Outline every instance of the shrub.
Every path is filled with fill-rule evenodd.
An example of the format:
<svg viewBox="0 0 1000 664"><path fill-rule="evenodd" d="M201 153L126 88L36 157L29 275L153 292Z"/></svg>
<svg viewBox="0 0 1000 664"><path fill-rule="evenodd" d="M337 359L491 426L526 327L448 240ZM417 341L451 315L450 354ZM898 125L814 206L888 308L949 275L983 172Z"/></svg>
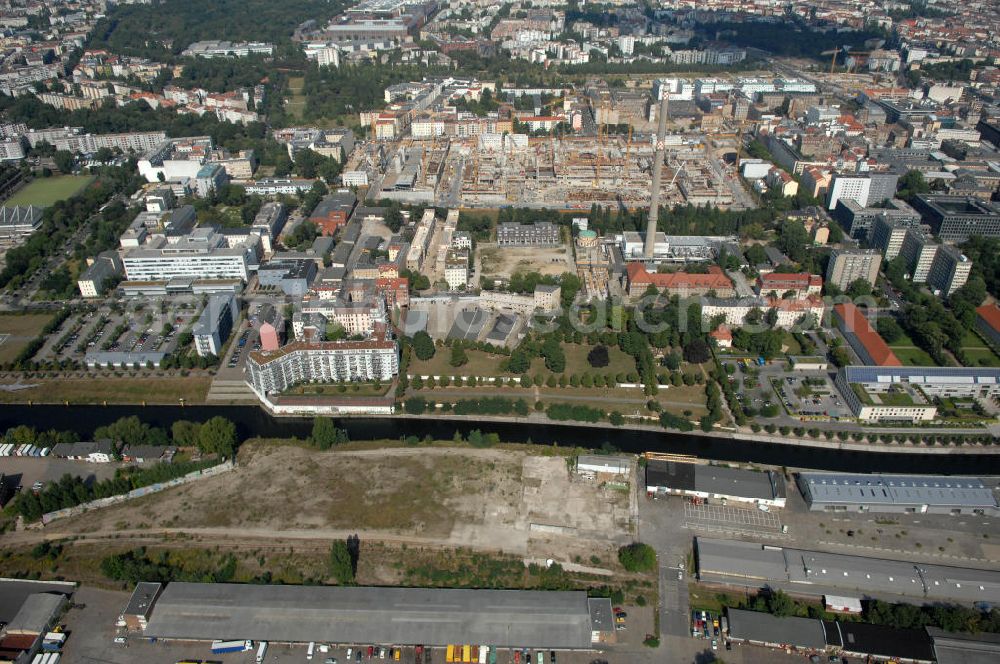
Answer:
<svg viewBox="0 0 1000 664"><path fill-rule="evenodd" d="M621 547L618 552L619 561L626 570L632 572L648 572L656 569L657 563L655 550L650 546L643 543L638 542Z"/></svg>

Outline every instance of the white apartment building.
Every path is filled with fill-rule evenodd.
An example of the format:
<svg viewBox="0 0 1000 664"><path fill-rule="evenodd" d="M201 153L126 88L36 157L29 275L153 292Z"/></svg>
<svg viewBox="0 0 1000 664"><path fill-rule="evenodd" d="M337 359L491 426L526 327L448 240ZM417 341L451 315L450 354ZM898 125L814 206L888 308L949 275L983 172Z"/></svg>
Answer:
<svg viewBox="0 0 1000 664"><path fill-rule="evenodd" d="M342 184L346 187L363 187L369 185L368 173L363 170L352 170L350 171L345 171L341 174Z"/></svg>
<svg viewBox="0 0 1000 664"><path fill-rule="evenodd" d="M450 290L454 291L459 290L464 290L468 284L468 270L469 256L466 252L459 250L449 251L445 263L444 277Z"/></svg>
<svg viewBox="0 0 1000 664"><path fill-rule="evenodd" d="M499 291L484 291L480 293L479 305L485 308L497 310L510 310L525 316L532 314L535 310L552 311L558 307L561 301L561 290L559 286L538 285L531 295Z"/></svg>
<svg viewBox="0 0 1000 664"><path fill-rule="evenodd" d="M802 322L804 318L813 315L818 323L822 321L825 309L821 299L813 297L805 299L751 298L740 298L726 299L705 297L701 299L702 311L702 320L707 323L719 316L724 316L726 325L730 327L741 327L747 325L747 318L753 310L766 314L772 310L776 311L777 317L774 326L784 328L790 328Z"/></svg>
<svg viewBox="0 0 1000 664"><path fill-rule="evenodd" d="M78 128L65 128L61 130L29 130L25 136L30 144L34 145L44 142L52 144L56 149L88 154L93 153L102 148L117 149L123 152L145 153L155 149L167 139L164 131L146 132L132 132L109 134L80 134Z"/></svg>
<svg viewBox="0 0 1000 664"><path fill-rule="evenodd" d="M260 397L285 391L298 384L364 381L391 381L399 369L398 347L395 341L385 340L369 340L365 341L343 341L309 344L299 341L291 343L276 351L251 353L247 361L247 382Z"/></svg>
<svg viewBox="0 0 1000 664"><path fill-rule="evenodd" d="M877 278L882 257L875 249L836 249L831 253L826 276L826 282L833 284L842 290L846 290L851 283L860 279L874 286Z"/></svg>
<svg viewBox="0 0 1000 664"><path fill-rule="evenodd" d="M940 245L936 244L933 239L926 236L921 230L912 228L907 230L899 253L907 261L908 269L911 279L915 283L925 283L929 274Z"/></svg>
<svg viewBox="0 0 1000 664"><path fill-rule="evenodd" d="M0 141L0 161L18 161L22 159L26 156L23 142L19 137Z"/></svg>
<svg viewBox="0 0 1000 664"><path fill-rule="evenodd" d="M312 187L315 180L285 178L263 178L250 182L245 185L246 194L255 194L263 196L267 196L283 194L290 195L296 195L300 193L309 191Z"/></svg>
<svg viewBox="0 0 1000 664"><path fill-rule="evenodd" d="M973 262L952 245L940 245L927 277L927 285L947 298L966 283L971 273Z"/></svg>
<svg viewBox="0 0 1000 664"><path fill-rule="evenodd" d="M862 205L862 207L866 206L869 197L871 182L870 178L860 177L848 177L837 175L831 181L828 194L829 198L828 209L833 210L841 198L853 200Z"/></svg>
<svg viewBox="0 0 1000 664"><path fill-rule="evenodd" d="M387 316L382 298L376 297L367 301L353 302L331 299L322 299L303 302L300 314L307 315L320 314L329 324L342 326L348 335L365 334L370 334L376 326L387 322Z"/></svg>
<svg viewBox="0 0 1000 664"><path fill-rule="evenodd" d="M157 281L178 278L207 279L239 279L246 281L249 276L248 266L256 262L256 244L249 242L229 248L224 236L209 228L199 228L190 234L181 238L175 243L169 243L165 237L154 237L148 244L126 250L123 254L123 263L127 279L131 281Z"/></svg>

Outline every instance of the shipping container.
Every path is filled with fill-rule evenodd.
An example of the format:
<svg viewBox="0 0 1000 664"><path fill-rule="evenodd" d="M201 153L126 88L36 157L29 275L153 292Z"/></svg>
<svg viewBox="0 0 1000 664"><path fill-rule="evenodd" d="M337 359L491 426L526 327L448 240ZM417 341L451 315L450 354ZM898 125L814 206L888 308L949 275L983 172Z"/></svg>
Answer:
<svg viewBox="0 0 1000 664"><path fill-rule="evenodd" d="M446 663L450 664L454 662L454 655L455 645L448 645L446 651Z"/></svg>
<svg viewBox="0 0 1000 664"><path fill-rule="evenodd" d="M211 651L213 654L217 654L248 651L252 649L252 641L246 640L239 640L235 641L214 641L211 647Z"/></svg>

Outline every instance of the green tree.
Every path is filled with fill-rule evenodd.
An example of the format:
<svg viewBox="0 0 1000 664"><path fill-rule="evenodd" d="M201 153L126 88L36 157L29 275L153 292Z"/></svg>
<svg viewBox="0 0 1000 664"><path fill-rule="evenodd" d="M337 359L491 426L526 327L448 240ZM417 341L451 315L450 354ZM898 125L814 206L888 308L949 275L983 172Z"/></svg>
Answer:
<svg viewBox="0 0 1000 664"><path fill-rule="evenodd" d="M644 543L637 542L619 548L618 555L619 561L626 570L632 572L649 572L655 570L657 563L655 550L650 546Z"/></svg>
<svg viewBox="0 0 1000 664"><path fill-rule="evenodd" d="M597 345L591 349L587 356L588 363L594 368L599 368L606 367L610 364L609 352L607 347L603 345Z"/></svg>
<svg viewBox="0 0 1000 664"><path fill-rule="evenodd" d="M902 199L909 201L913 200L917 195L930 192L930 187L927 183L922 172L915 170L911 170L899 179L898 183L897 196Z"/></svg>
<svg viewBox="0 0 1000 664"><path fill-rule="evenodd" d="M846 293L849 297L854 298L864 297L872 295L872 285L863 279L857 279L849 284Z"/></svg>
<svg viewBox="0 0 1000 664"><path fill-rule="evenodd" d="M75 164L75 158L72 152L64 150L59 150L53 156L57 168L63 173L71 173Z"/></svg>
<svg viewBox="0 0 1000 664"><path fill-rule="evenodd" d="M310 438L312 444L322 450L328 449L338 442L338 430L334 425L332 419L325 417L314 417L312 430Z"/></svg>
<svg viewBox="0 0 1000 664"><path fill-rule="evenodd" d="M171 435L173 443L178 446L188 447L197 445L199 433L200 425L197 423L185 420L176 420L171 427Z"/></svg>
<svg viewBox="0 0 1000 664"><path fill-rule="evenodd" d="M565 370L566 364L566 360L564 351L558 340L554 337L550 337L542 344L541 353L544 358L546 368L551 371L556 373L560 373Z"/></svg>
<svg viewBox="0 0 1000 664"><path fill-rule="evenodd" d="M460 367L464 365L468 362L468 357L463 347L457 344L452 346L451 354L449 362L452 367Z"/></svg>
<svg viewBox="0 0 1000 664"><path fill-rule="evenodd" d="M355 568L347 542L343 540L336 540L331 544L330 561L330 573L336 580L339 585L345 585L352 584L355 579Z"/></svg>
<svg viewBox="0 0 1000 664"><path fill-rule="evenodd" d="M198 432L198 446L202 451L210 453L217 453L223 456L231 456L235 450L237 442L236 427L230 420L216 415L201 425Z"/></svg>
<svg viewBox="0 0 1000 664"><path fill-rule="evenodd" d="M428 360L434 357L435 351L435 347L433 341L427 332L421 330L416 333L413 338L413 349L418 359L423 360Z"/></svg>

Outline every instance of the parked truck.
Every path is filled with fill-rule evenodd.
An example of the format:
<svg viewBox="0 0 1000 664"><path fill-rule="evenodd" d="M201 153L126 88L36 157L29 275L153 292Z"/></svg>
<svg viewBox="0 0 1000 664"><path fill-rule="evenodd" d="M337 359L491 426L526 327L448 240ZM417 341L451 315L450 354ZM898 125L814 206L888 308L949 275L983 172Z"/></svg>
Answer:
<svg viewBox="0 0 1000 664"><path fill-rule="evenodd" d="M238 641L213 641L211 648L211 653L218 654L249 651L254 647L251 640L240 640Z"/></svg>
<svg viewBox="0 0 1000 664"><path fill-rule="evenodd" d="M258 644L258 648L256 654L256 664L263 664L266 656L268 645L266 641L263 641Z"/></svg>

